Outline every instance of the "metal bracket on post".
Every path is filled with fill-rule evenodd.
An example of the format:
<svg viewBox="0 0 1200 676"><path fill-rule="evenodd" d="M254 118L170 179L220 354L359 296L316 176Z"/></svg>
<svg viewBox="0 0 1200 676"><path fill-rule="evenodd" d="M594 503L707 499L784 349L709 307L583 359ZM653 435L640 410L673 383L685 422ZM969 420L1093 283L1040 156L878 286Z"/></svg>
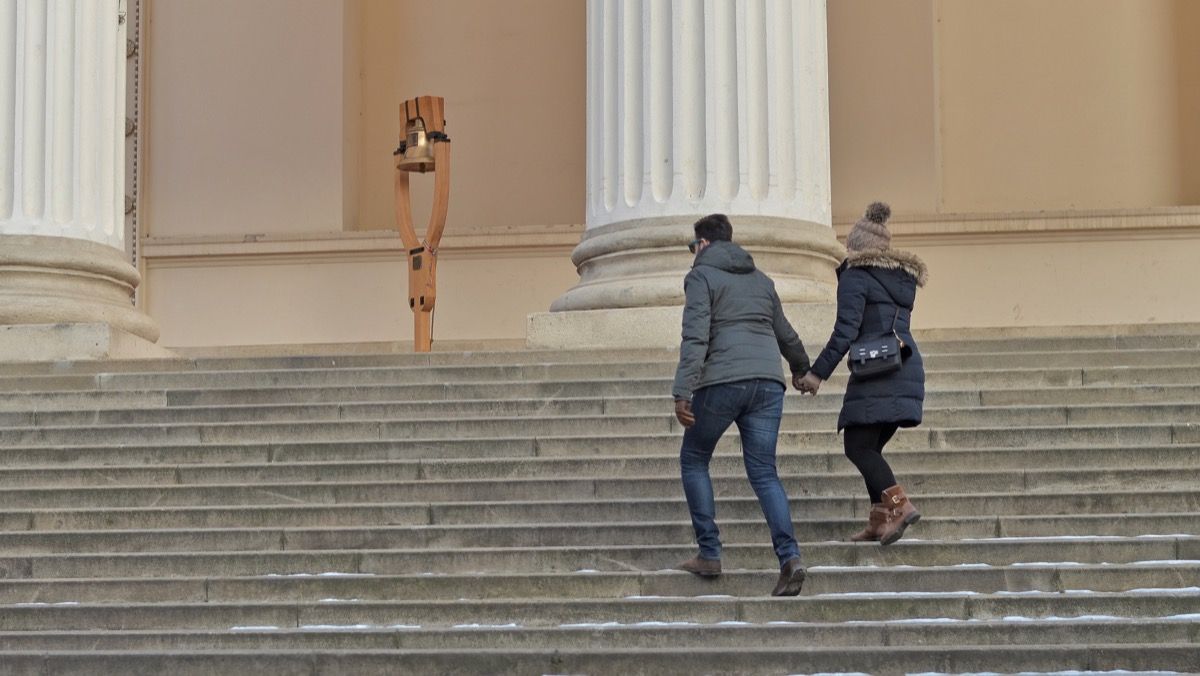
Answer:
<svg viewBox="0 0 1200 676"><path fill-rule="evenodd" d="M409 281L409 304L414 314L414 351L429 352L432 346L432 325L436 294L436 258L447 215L449 190L449 137L445 135L444 98L423 96L403 102L400 109L401 139L399 147L393 154L395 158L395 212L401 238L407 250ZM433 202L429 222L424 239L419 238L413 226L409 175L413 171L423 173L434 171Z"/></svg>

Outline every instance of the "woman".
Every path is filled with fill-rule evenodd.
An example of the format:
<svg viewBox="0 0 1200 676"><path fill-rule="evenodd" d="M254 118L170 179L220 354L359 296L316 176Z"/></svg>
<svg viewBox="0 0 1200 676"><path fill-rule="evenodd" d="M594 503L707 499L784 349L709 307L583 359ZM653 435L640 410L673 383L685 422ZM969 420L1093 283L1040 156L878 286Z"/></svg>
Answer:
<svg viewBox="0 0 1200 676"><path fill-rule="evenodd" d="M872 504L867 528L851 536L851 541L877 541L886 546L901 538L906 528L921 517L907 497L882 454L886 444L900 427L913 427L921 424L924 393L924 371L921 357L911 333L910 316L918 287L926 283L927 271L922 261L910 253L890 249L891 236L886 226L891 208L879 202L869 205L864 218L855 223L847 238L847 258L838 269L837 317L832 336L808 373L793 380L798 390L815 395L821 384L828 379L856 339L888 333L893 327L905 346L905 358L899 371L865 380L852 376L848 382L838 423L839 432L844 431L845 454L862 474Z"/></svg>

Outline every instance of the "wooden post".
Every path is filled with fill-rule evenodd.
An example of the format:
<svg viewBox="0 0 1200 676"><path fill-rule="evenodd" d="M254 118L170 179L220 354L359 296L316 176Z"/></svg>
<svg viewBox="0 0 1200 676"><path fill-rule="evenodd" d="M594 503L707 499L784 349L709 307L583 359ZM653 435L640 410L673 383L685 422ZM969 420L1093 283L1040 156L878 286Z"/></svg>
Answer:
<svg viewBox="0 0 1200 676"><path fill-rule="evenodd" d="M398 228L407 253L409 278L409 304L414 314L414 351L429 352L432 346L432 325L436 296L436 266L438 247L444 230L448 207L450 159L450 142L444 131L444 101L441 97L423 96L403 102L400 109L401 143L395 154L395 209ZM423 173L434 171L434 192L430 219L424 239L418 237L412 221L409 174L412 170ZM424 127L423 145L413 146L407 132L419 121Z"/></svg>

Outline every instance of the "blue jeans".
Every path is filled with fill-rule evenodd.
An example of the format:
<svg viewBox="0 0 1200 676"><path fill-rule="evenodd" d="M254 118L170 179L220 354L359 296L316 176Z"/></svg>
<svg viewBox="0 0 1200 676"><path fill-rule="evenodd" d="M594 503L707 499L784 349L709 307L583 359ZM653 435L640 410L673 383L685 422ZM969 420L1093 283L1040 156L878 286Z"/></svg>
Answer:
<svg viewBox="0 0 1200 676"><path fill-rule="evenodd" d="M680 455L682 481L701 558L719 560L721 552L719 530L715 522L715 502L709 471L709 464L717 442L730 425L736 423L740 433L745 470L769 526L774 550L781 564L800 555L799 547L794 535L787 495L778 477L776 465L776 448L785 387L775 380L753 379L705 387L694 393L692 403L696 423L684 433Z"/></svg>

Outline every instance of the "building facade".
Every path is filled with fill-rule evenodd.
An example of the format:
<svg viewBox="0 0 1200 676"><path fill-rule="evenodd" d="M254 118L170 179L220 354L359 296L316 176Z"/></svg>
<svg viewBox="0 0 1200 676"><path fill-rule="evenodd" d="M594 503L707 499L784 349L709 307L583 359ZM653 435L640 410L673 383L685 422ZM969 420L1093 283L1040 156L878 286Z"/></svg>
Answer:
<svg viewBox="0 0 1200 676"><path fill-rule="evenodd" d="M839 235L873 199L892 203L894 244L923 256L932 273L913 320L920 328L1029 327L1200 322L1200 305L1188 301L1200 255L1200 54L1188 40L1200 23L1200 4L1186 0L831 0L455 0L149 0L74 4L8 0L0 8L0 158L9 160L0 180L0 298L30 299L29 261L10 255L23 245L61 253L60 238L84 248L82 269L43 252L40 265L71 267L64 279L95 281L97 261L121 252L129 268L107 263L105 288L85 292L91 307L116 308L136 283L136 305L91 316L56 309L0 315L3 324L102 321L166 348L409 341L404 250L395 231L391 174L401 100L424 94L444 96L454 159L449 218L441 250L435 341L525 341L539 316L608 309L614 318L664 308L656 320L666 326L681 299L690 222L703 212L724 211L797 306L830 301ZM91 236L95 219L62 206L62 185L94 186L58 163L127 133L137 144L122 184L137 230L107 225L105 242ZM124 125L118 112L77 112L73 136L62 111L91 100L84 69L119 51L116 16L132 12L125 56L138 58L129 78L113 63L98 71L111 101L130 95ZM414 217L424 222L431 183L417 180ZM807 338L828 333L815 316L796 318ZM100 186L105 214L122 206L112 186ZM604 283L599 294L579 293L593 267Z"/></svg>

